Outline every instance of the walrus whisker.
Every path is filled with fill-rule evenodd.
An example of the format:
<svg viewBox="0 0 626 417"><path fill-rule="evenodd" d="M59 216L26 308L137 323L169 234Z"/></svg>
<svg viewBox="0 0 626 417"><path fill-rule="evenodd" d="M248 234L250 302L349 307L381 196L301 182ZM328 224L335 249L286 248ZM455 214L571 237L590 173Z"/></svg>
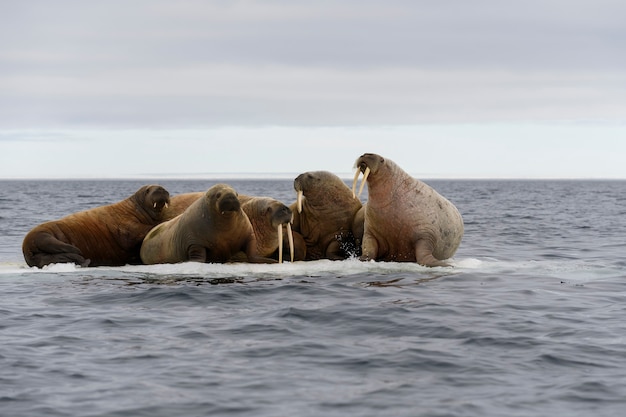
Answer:
<svg viewBox="0 0 626 417"><path fill-rule="evenodd" d="M290 252L290 261L293 262L294 260L294 243L292 230L291 225L290 223L287 223L287 232L289 244Z"/></svg>
<svg viewBox="0 0 626 417"><path fill-rule="evenodd" d="M278 262L283 264L283 239L282 224L277 225L278 240L278 244L279 258Z"/></svg>
<svg viewBox="0 0 626 417"><path fill-rule="evenodd" d="M363 176L359 190L358 196L360 197L360 194L361 196L365 184L367 180L370 173L370 168L368 167L367 166L364 172L364 176Z"/></svg>
<svg viewBox="0 0 626 417"><path fill-rule="evenodd" d="M298 191L297 192L297 209L300 214L302 211L302 202L303 192L304 191L300 190Z"/></svg>

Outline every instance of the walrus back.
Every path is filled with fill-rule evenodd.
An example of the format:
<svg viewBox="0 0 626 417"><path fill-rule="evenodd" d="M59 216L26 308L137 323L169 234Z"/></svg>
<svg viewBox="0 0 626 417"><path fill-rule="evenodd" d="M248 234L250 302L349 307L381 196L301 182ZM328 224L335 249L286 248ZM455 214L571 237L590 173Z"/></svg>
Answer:
<svg viewBox="0 0 626 417"><path fill-rule="evenodd" d="M439 238L432 254L438 259L446 259L450 258L454 255L461 243L464 233L464 224L461 213L449 200L442 196L443 201L441 205L445 208L440 211L440 217L438 222L439 228Z"/></svg>
<svg viewBox="0 0 626 417"><path fill-rule="evenodd" d="M31 230L25 237L23 243L23 254L28 265L41 267L53 263L71 262L86 266L86 259L90 259L89 266L108 265L123 265L132 257L122 249L107 227L109 220L99 208L92 209L71 214L60 219L42 223Z"/></svg>
<svg viewBox="0 0 626 417"><path fill-rule="evenodd" d="M90 266L117 266L140 263L139 254L140 245L145 235L154 226L148 220L138 216L135 206L130 200L126 199L117 203L80 212L65 217L63 222L57 222L59 228L72 244L80 249L84 257L91 260Z"/></svg>

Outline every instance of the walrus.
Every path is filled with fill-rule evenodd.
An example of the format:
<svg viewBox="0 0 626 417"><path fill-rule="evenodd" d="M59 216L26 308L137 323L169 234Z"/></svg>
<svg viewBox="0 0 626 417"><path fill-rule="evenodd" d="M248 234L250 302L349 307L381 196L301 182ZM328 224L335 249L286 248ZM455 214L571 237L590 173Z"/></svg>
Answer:
<svg viewBox="0 0 626 417"><path fill-rule="evenodd" d="M291 262L304 259L304 244L299 244L294 249L294 238L291 227L292 213L291 209L281 202L275 199L268 197L264 197L240 195L239 199L242 205L242 209L249 219L253 227L257 242L258 251L261 256L270 257L274 259L278 259L279 264L283 262L284 240L284 234L287 234L287 240L288 246L286 247L289 252ZM299 243L297 237L295 242Z"/></svg>
<svg viewBox="0 0 626 417"><path fill-rule="evenodd" d="M292 213L291 209L278 200L269 197L251 196L239 194L238 198L242 209L251 222L257 242L258 251L260 256L278 259L279 263L283 261L283 251L289 251L291 261L298 260L304 260L306 248L303 239L297 234L293 235L291 225ZM173 218L181 213L194 202L203 196L204 192L182 193L171 198L171 202L166 212L166 218ZM245 254L238 254L232 260L241 260L245 258ZM287 242L282 238L287 234Z"/></svg>
<svg viewBox="0 0 626 417"><path fill-rule="evenodd" d="M251 222L242 210L236 191L226 184L216 184L207 190L202 197L196 200L179 215L156 226L146 236L141 247L140 254L142 262L146 264L169 263L176 263L190 261L212 263L225 263L237 252L244 251L249 262L260 263L271 263L277 261L259 255L255 235Z"/></svg>
<svg viewBox="0 0 626 417"><path fill-rule="evenodd" d="M53 263L73 263L83 266L118 266L140 263L140 246L147 233L156 225L162 221L162 214L169 202L169 192L159 185L144 185L131 196L119 202L74 213L60 219L38 225L25 236L22 247L24 257L28 265L40 267Z"/></svg>
<svg viewBox="0 0 626 417"><path fill-rule="evenodd" d="M416 262L425 266L450 266L446 260L452 257L461 243L464 231L464 226L462 216L453 204L425 183L412 177L392 161L376 154L366 153L357 159L355 164L357 168L352 187L353 193L356 197L357 180L362 172L363 177L359 193L362 191L364 182L368 184L368 198L364 212L364 225L361 260Z"/></svg>
<svg viewBox="0 0 626 417"><path fill-rule="evenodd" d="M354 241L352 227L355 215L361 207L361 201L353 198L350 188L336 175L327 171L311 171L300 174L294 181L294 188L297 193L297 201L290 206L294 213L293 230L302 236L306 244L306 260L330 259L335 260L345 259L355 253Z"/></svg>

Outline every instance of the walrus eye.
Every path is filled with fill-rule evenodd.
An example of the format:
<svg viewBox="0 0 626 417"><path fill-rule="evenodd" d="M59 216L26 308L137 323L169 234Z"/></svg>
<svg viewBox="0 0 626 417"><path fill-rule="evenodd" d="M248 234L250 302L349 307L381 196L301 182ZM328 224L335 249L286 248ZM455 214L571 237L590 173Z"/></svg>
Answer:
<svg viewBox="0 0 626 417"><path fill-rule="evenodd" d="M216 198L219 199L221 198L221 192L216 194Z"/></svg>

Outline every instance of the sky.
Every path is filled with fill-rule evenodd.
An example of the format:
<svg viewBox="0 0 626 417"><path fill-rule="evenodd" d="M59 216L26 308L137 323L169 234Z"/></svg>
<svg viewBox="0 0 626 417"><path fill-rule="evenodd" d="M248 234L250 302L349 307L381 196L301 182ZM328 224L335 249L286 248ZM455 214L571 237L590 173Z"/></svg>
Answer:
<svg viewBox="0 0 626 417"><path fill-rule="evenodd" d="M626 178L626 3L620 0L528 0L520 3L497 0L346 0L279 0L273 1L145 0L93 2L77 0L0 0L0 178L70 178L203 177L227 174L258 176L290 175L312 170L328 170L349 177L356 159L365 152L375 152L393 160L411 174L425 178Z"/></svg>

